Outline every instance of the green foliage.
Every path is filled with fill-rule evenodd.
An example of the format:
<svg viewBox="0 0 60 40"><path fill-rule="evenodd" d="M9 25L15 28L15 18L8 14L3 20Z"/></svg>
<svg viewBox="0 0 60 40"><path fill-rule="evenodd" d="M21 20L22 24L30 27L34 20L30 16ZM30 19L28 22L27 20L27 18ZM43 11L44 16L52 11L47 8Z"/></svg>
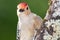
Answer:
<svg viewBox="0 0 60 40"><path fill-rule="evenodd" d="M48 0L0 0L0 40L16 40L16 30L18 18L17 19L16 11L17 7L16 9L18 3L23 2L27 2L31 10L31 11L35 13L43 18L44 18L46 11L48 8Z"/></svg>

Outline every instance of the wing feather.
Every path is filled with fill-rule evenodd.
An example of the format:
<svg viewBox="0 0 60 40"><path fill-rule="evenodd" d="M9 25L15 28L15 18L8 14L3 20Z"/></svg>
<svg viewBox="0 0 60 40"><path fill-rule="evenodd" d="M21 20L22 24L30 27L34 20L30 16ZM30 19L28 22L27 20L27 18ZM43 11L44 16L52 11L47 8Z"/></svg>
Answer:
<svg viewBox="0 0 60 40"><path fill-rule="evenodd" d="M17 35L16 39L19 40L20 40L20 33L19 24L17 24Z"/></svg>

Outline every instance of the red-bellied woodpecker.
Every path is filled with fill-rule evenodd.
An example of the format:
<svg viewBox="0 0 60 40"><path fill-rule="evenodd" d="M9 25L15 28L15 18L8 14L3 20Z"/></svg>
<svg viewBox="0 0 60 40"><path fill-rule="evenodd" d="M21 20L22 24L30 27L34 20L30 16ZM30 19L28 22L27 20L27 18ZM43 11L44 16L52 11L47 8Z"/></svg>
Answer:
<svg viewBox="0 0 60 40"><path fill-rule="evenodd" d="M18 19L17 32L17 40L33 40L36 33L36 30L39 29L42 23L42 18L31 12L29 7L27 3L23 2L17 5L17 13Z"/></svg>

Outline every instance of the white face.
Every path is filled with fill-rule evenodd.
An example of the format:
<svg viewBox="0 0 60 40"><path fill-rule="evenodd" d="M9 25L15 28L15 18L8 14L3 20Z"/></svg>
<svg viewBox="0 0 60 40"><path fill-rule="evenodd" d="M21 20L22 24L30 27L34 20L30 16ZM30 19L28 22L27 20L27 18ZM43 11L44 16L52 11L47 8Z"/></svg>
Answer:
<svg viewBox="0 0 60 40"><path fill-rule="evenodd" d="M21 8L17 7L17 14L19 17L19 15L27 13L29 11L29 7L27 5L25 8Z"/></svg>

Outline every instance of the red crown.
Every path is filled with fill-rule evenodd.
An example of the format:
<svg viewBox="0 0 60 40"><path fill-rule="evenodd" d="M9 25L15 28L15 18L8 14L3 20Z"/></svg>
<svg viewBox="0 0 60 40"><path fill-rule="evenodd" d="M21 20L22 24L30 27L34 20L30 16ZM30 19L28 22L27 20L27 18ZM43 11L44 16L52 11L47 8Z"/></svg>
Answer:
<svg viewBox="0 0 60 40"><path fill-rule="evenodd" d="M22 2L18 5L20 9L21 8L24 9L27 5L27 3L23 2Z"/></svg>

